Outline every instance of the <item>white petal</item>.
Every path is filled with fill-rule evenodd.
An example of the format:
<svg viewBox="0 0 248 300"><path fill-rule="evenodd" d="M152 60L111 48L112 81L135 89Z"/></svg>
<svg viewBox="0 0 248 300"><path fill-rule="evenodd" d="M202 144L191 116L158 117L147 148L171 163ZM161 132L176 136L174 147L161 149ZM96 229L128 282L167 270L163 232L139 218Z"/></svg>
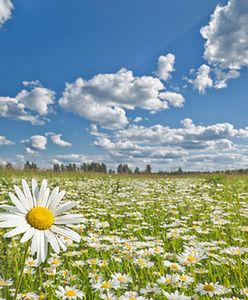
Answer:
<svg viewBox="0 0 248 300"><path fill-rule="evenodd" d="M24 232L28 230L30 227L30 225L28 224L24 224L22 225L21 225L10 231L4 235L5 238L9 238Z"/></svg>
<svg viewBox="0 0 248 300"><path fill-rule="evenodd" d="M66 246L60 238L58 237L59 246L61 247L63 251L66 251L67 247Z"/></svg>
<svg viewBox="0 0 248 300"><path fill-rule="evenodd" d="M70 229L63 226L60 226L52 225L51 230L54 232L66 237L70 238L70 239L75 241L78 242L80 241L80 235L74 231Z"/></svg>
<svg viewBox="0 0 248 300"><path fill-rule="evenodd" d="M51 206L53 202L56 198L59 193L59 187L55 187L50 195L50 196L47 203L47 208L51 208L49 207Z"/></svg>
<svg viewBox="0 0 248 300"><path fill-rule="evenodd" d="M49 196L50 192L50 188L46 188L46 190L43 198L40 204L41 206L46 207L47 207L47 203Z"/></svg>
<svg viewBox="0 0 248 300"><path fill-rule="evenodd" d="M44 179L43 179L40 190L37 202L38 206L40 206L43 201L45 194L47 186L47 181Z"/></svg>
<svg viewBox="0 0 248 300"><path fill-rule="evenodd" d="M37 252L38 248L39 232L39 230L35 229L35 232L34 232L31 244L31 254L33 255Z"/></svg>
<svg viewBox="0 0 248 300"><path fill-rule="evenodd" d="M55 219L54 223L57 224L75 224L79 223L83 221L83 219L80 215L76 214L66 214L68 215L59 216L55 217Z"/></svg>
<svg viewBox="0 0 248 300"><path fill-rule="evenodd" d="M35 231L35 228L31 227L30 227L22 237L20 241L21 243L25 243L26 242L32 238Z"/></svg>
<svg viewBox="0 0 248 300"><path fill-rule="evenodd" d="M44 262L46 258L46 249L47 243L45 241L44 231L42 229L40 232L40 257L42 262Z"/></svg>
<svg viewBox="0 0 248 300"><path fill-rule="evenodd" d="M0 205L0 209L1 208L10 212L17 214L23 215L23 214L16 206L4 205Z"/></svg>
<svg viewBox="0 0 248 300"><path fill-rule="evenodd" d="M21 225L26 224L26 221L24 217L23 220L10 220L2 222L0 222L0 227L3 228L9 228L16 227Z"/></svg>
<svg viewBox="0 0 248 300"><path fill-rule="evenodd" d="M65 194L65 191L61 191L54 200L52 204L51 203L50 208L51 210L55 209L63 198Z"/></svg>
<svg viewBox="0 0 248 300"><path fill-rule="evenodd" d="M20 215L9 213L5 212L7 213L2 212L4 213L0 213L0 221L7 220L21 220L25 219L25 215L24 214Z"/></svg>
<svg viewBox="0 0 248 300"><path fill-rule="evenodd" d="M49 230L46 230L45 233L53 249L56 253L59 253L60 249L57 238L55 234Z"/></svg>
<svg viewBox="0 0 248 300"><path fill-rule="evenodd" d="M26 213L28 212L26 211L28 211L25 207L21 202L13 193L9 192L9 195L13 203L21 212Z"/></svg>
<svg viewBox="0 0 248 300"><path fill-rule="evenodd" d="M37 181L34 179L32 179L32 191L34 203L35 207L37 205L37 201L39 193Z"/></svg>
<svg viewBox="0 0 248 300"><path fill-rule="evenodd" d="M29 202L26 198L22 191L21 190L18 186L14 185L14 188L17 195L19 199L23 205L27 210L30 210L31 208L29 204Z"/></svg>
<svg viewBox="0 0 248 300"><path fill-rule="evenodd" d="M55 208L53 212L54 212L55 215L58 215L72 208L78 204L79 203L74 201L72 202L68 202L60 205Z"/></svg>
<svg viewBox="0 0 248 300"><path fill-rule="evenodd" d="M24 194L29 203L30 210L31 209L35 206L34 205L32 195L30 191L29 187L26 181L27 180L22 179L22 183Z"/></svg>

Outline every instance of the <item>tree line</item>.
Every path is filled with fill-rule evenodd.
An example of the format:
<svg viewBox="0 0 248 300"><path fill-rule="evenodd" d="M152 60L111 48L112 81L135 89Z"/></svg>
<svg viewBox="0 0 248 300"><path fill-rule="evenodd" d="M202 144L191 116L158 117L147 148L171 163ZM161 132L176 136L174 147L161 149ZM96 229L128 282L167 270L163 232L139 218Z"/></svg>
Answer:
<svg viewBox="0 0 248 300"><path fill-rule="evenodd" d="M84 173L91 172L99 173L120 174L133 174L137 175L141 174L147 174L170 175L183 175L206 174L216 174L239 175L248 175L248 169L221 170L209 171L183 171L181 167L180 167L174 171L161 171L153 172L150 164L147 164L143 170L141 170L137 167L133 169L127 164L124 163L117 166L116 171L110 168L108 169L107 165L103 163L93 162L89 163L85 163L78 165L74 163L64 164L54 163L52 170L55 172L80 172ZM26 161L23 166L23 170L39 170L39 166L34 162ZM10 162L5 165L0 165L0 169L14 170L15 168ZM50 168L46 170L51 170Z"/></svg>

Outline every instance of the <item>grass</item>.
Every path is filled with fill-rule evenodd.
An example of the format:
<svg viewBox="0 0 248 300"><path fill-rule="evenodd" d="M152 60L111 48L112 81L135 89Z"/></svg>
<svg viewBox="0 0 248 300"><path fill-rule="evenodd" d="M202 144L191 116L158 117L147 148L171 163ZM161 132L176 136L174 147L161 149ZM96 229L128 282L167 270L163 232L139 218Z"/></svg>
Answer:
<svg viewBox="0 0 248 300"><path fill-rule="evenodd" d="M21 177L29 180L33 177L40 181L44 177L48 180L51 187L58 185L67 191L65 201L80 201L75 211L83 214L84 220L82 226L73 226L82 236L80 244L73 244L68 240L68 249L55 257L51 251L49 260L38 267L27 266L21 289L22 293L34 293L39 300L43 294L48 300L59 299L55 294L59 286L74 286L85 293L86 300L104 299L108 293L112 295L112 299L135 299L128 296L121 298L126 293L133 291L137 293L136 299L168 299L164 291L171 293L177 290L190 297L200 296L200 299L209 299L211 294L203 295L196 291L198 284L212 283L216 293L212 299L230 299L235 296L243 300L248 294L248 275L247 268L248 260L247 235L248 229L248 177L198 177L169 178L149 176L136 177L104 176L86 175L69 173L57 174L50 172L0 172L0 203L10 203L8 192L13 190L13 184L20 185ZM14 281L8 286L3 286L7 283L0 280L0 298L12 299L11 292L15 286L19 267L25 246L19 243L20 236L10 239L3 238L4 230L0 231L0 274L3 279ZM122 288L105 289L101 287L105 281L116 286L116 281L112 278L115 272L130 276L133 282L129 282ZM176 279L174 281L161 283L162 278L166 276ZM190 261L189 256L195 256L195 261ZM187 283L182 275L189 279ZM218 290L217 283L221 286Z"/></svg>

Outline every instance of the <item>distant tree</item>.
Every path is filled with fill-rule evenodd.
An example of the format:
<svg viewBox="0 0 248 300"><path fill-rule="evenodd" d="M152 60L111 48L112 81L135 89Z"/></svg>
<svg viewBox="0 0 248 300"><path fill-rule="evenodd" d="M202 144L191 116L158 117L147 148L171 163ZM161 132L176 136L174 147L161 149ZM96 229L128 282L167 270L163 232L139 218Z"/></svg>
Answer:
<svg viewBox="0 0 248 300"><path fill-rule="evenodd" d="M183 174L183 171L181 167L179 167L177 171L177 174Z"/></svg>
<svg viewBox="0 0 248 300"><path fill-rule="evenodd" d="M24 165L24 169L27 170L37 170L38 168L37 164L36 164L32 162L26 161Z"/></svg>
<svg viewBox="0 0 248 300"><path fill-rule="evenodd" d="M151 172L151 165L149 164L147 164L145 168L145 172L146 174L150 174Z"/></svg>
<svg viewBox="0 0 248 300"><path fill-rule="evenodd" d="M134 171L135 174L140 174L140 171L138 167L136 167Z"/></svg>
<svg viewBox="0 0 248 300"><path fill-rule="evenodd" d="M117 173L123 173L123 168L122 164L119 164L117 168Z"/></svg>
<svg viewBox="0 0 248 300"><path fill-rule="evenodd" d="M13 167L11 163L7 163L5 167L7 169L13 169Z"/></svg>
<svg viewBox="0 0 248 300"><path fill-rule="evenodd" d="M56 164L53 164L53 171L58 172L60 172L61 169L59 164L58 163L54 163Z"/></svg>

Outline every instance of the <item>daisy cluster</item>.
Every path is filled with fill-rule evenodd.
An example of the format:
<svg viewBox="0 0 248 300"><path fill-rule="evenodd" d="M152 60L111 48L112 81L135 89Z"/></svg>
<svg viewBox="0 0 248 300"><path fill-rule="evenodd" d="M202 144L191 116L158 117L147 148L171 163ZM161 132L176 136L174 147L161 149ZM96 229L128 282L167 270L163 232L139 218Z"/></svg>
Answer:
<svg viewBox="0 0 248 300"><path fill-rule="evenodd" d="M0 218L1 233L0 297L10 300L14 292L14 285L23 251L19 242L36 239L35 234L39 230L39 241L44 233L44 240L31 246L25 265L22 291L18 295L19 299L85 299L90 300L105 299L123 300L168 299L191 300L202 299L248 299L248 256L247 237L248 227L247 223L248 213L248 184L246 179L224 179L216 181L211 178L143 178L106 176L102 177L78 176L72 174L49 177L49 185L52 190L56 189L56 196L42 190L49 186L37 176L37 180L41 185L39 192L43 191L43 197L39 197L39 193L35 192L38 185L33 180L33 190L30 195L36 195L36 205L31 205L16 216L17 211L10 210L11 200L16 203L21 194L17 187L11 187L23 185L24 198L29 195L26 184L17 175L6 178L0 182L0 196L2 208L10 212L3 212ZM44 207L52 210L52 224L47 228L34 229L28 216L37 207ZM3 227L4 222L11 222L14 228L9 232ZM62 186L65 191L61 195L56 186ZM69 214L65 212L67 208L73 210ZM59 201L54 199L63 194ZM54 239L58 242L58 248L54 243ZM8 194L12 190L10 200Z"/></svg>

